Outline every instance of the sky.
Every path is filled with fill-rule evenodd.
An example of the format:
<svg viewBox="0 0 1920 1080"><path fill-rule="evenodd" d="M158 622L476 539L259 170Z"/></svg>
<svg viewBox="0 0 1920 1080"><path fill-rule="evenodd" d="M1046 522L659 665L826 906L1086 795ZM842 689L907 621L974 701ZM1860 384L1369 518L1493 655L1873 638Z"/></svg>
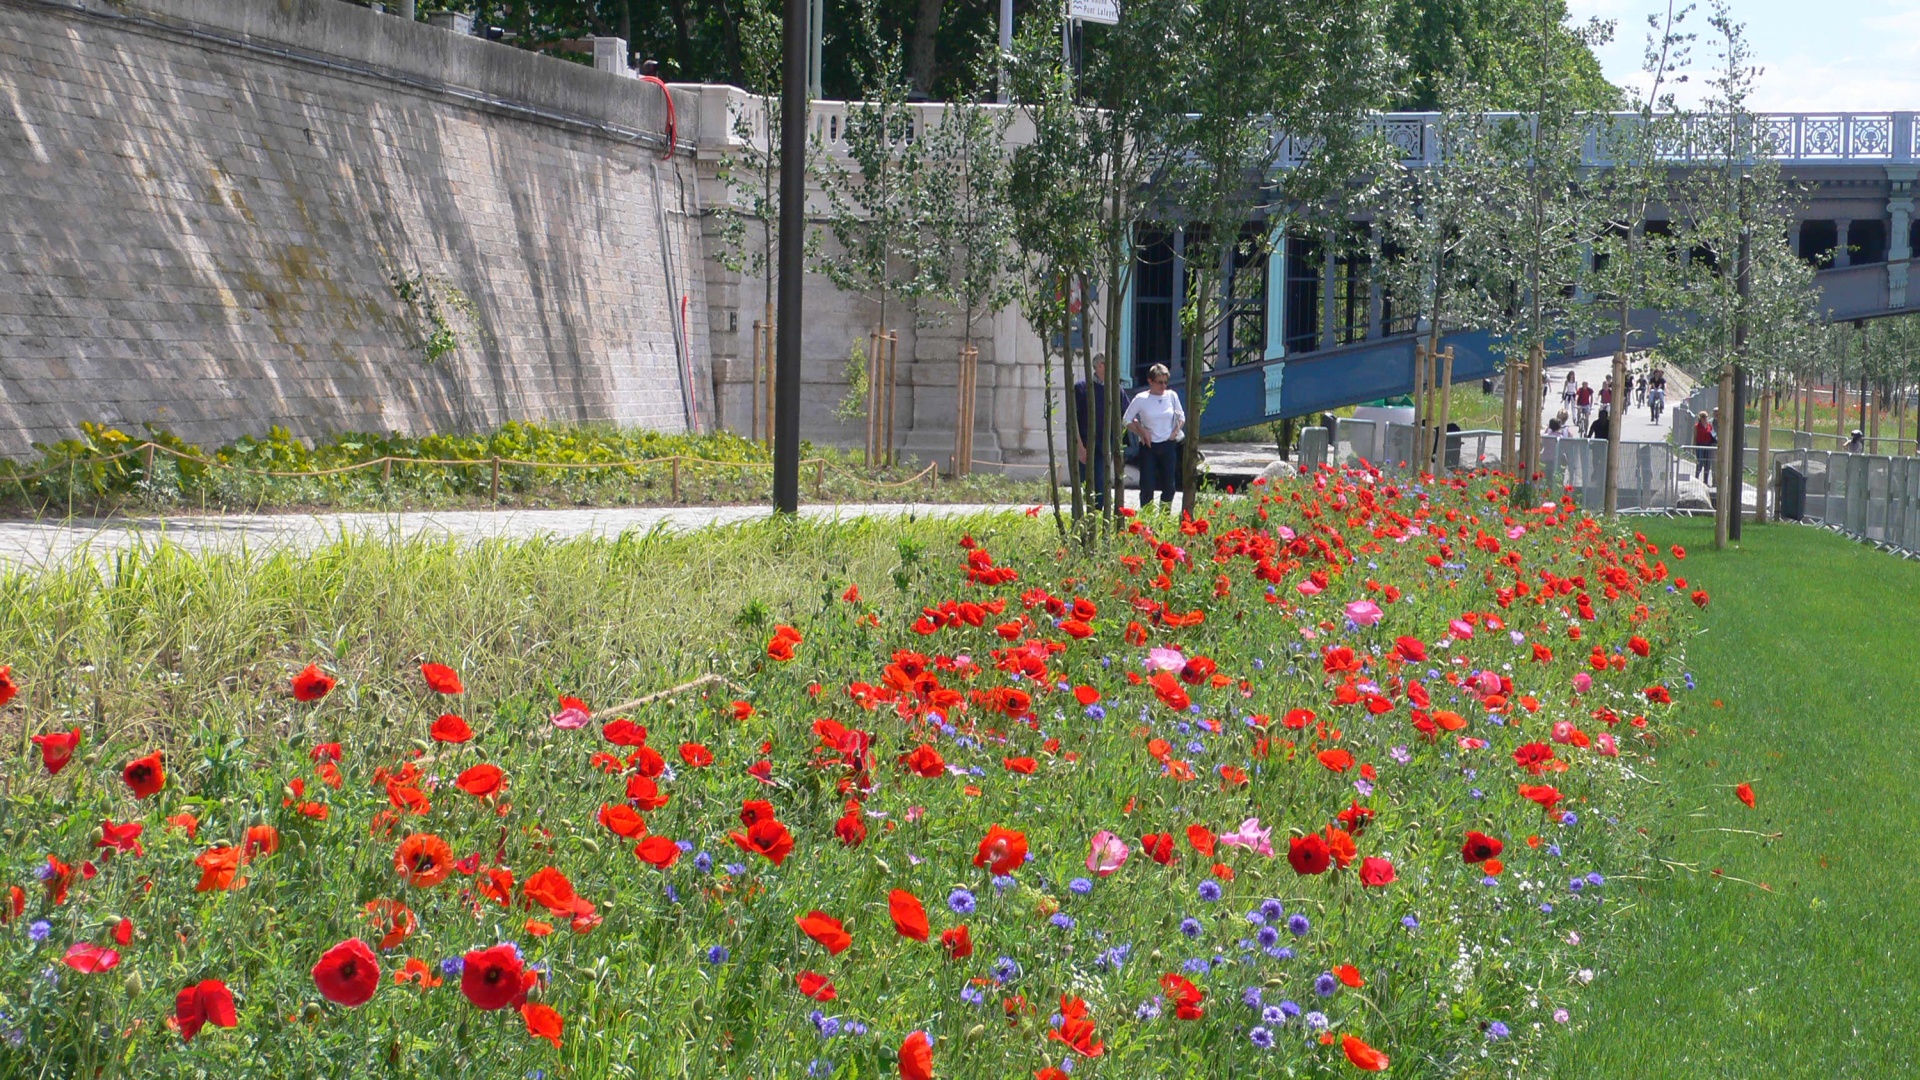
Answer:
<svg viewBox="0 0 1920 1080"><path fill-rule="evenodd" d="M1735 19L1745 23L1749 43L1762 70L1751 106L1757 111L1796 112L1876 112L1920 110L1920 0L1728 0ZM1595 16L1616 21L1614 41L1596 50L1608 78L1617 84L1643 87L1642 60L1647 42L1647 15L1666 12L1666 0L1567 0L1576 21ZM1708 5L1702 2L1683 23L1700 36L1692 48L1690 79L1680 90L1682 104L1695 103L1719 55L1707 23Z"/></svg>

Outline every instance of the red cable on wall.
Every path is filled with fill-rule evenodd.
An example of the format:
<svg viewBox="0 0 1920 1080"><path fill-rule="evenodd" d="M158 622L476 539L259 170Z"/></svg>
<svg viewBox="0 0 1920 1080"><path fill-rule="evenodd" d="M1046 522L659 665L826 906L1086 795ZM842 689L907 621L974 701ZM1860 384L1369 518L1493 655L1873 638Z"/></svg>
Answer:
<svg viewBox="0 0 1920 1080"><path fill-rule="evenodd" d="M666 83L657 76L643 75L642 80L659 86L664 96L666 104L666 128L665 133L667 145L662 160L672 159L677 141L677 121L674 103L670 90Z"/></svg>

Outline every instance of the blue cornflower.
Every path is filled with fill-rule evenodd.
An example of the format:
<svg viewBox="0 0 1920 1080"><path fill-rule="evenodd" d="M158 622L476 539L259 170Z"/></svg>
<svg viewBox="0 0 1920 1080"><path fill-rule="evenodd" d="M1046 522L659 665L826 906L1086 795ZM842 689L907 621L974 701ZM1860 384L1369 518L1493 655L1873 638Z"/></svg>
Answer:
<svg viewBox="0 0 1920 1080"><path fill-rule="evenodd" d="M28 937L35 942L44 942L50 937L52 929L51 924L45 920L36 920L28 927Z"/></svg>
<svg viewBox="0 0 1920 1080"><path fill-rule="evenodd" d="M1001 956L997 960L993 968L993 975L997 982L1004 983L1011 982L1019 976L1020 970L1016 962L1011 957Z"/></svg>
<svg viewBox="0 0 1920 1080"><path fill-rule="evenodd" d="M1330 1024L1325 1014L1318 1011L1311 1011L1304 1014L1302 1021L1310 1030L1323 1030Z"/></svg>
<svg viewBox="0 0 1920 1080"><path fill-rule="evenodd" d="M1258 1009L1262 1007L1262 992L1261 987L1247 987L1242 994L1242 1001L1249 1008Z"/></svg>
<svg viewBox="0 0 1920 1080"><path fill-rule="evenodd" d="M1197 920L1188 916L1179 925L1179 931L1188 938L1198 938L1202 932L1202 924Z"/></svg>
<svg viewBox="0 0 1920 1080"><path fill-rule="evenodd" d="M696 870L701 873L709 873L713 866L713 859L710 853L703 851L694 856L693 864Z"/></svg>
<svg viewBox="0 0 1920 1080"><path fill-rule="evenodd" d="M1419 921L1416 916L1410 914L1402 918L1401 923L1406 929L1411 930L1419 929Z"/></svg>
<svg viewBox="0 0 1920 1080"><path fill-rule="evenodd" d="M1106 715L1106 711L1104 707L1098 704L1090 705L1085 708L1085 715L1091 719L1098 721L1104 719Z"/></svg>
<svg viewBox="0 0 1920 1080"><path fill-rule="evenodd" d="M1265 924L1266 918L1258 908L1248 911L1246 918L1247 922L1255 926L1260 926Z"/></svg>
<svg viewBox="0 0 1920 1080"><path fill-rule="evenodd" d="M830 1077L834 1071L834 1066L831 1061L820 1059L813 1059L808 1065L808 1077Z"/></svg>
<svg viewBox="0 0 1920 1080"><path fill-rule="evenodd" d="M1007 875L996 875L992 877L991 882L997 892L1004 892L1013 887L1016 883L1015 879L1011 876Z"/></svg>
<svg viewBox="0 0 1920 1080"><path fill-rule="evenodd" d="M1310 921L1304 914L1294 913L1287 921L1287 929L1297 937L1303 937L1310 931L1311 925Z"/></svg>
<svg viewBox="0 0 1920 1080"><path fill-rule="evenodd" d="M1277 1004L1263 1008L1261 1018L1264 1023L1270 1025L1280 1025L1285 1023L1287 1015Z"/></svg>
<svg viewBox="0 0 1920 1080"><path fill-rule="evenodd" d="M1574 877L1569 882L1570 889L1575 892L1579 892L1585 888L1586 882L1584 877Z"/></svg>
<svg viewBox="0 0 1920 1080"><path fill-rule="evenodd" d="M730 875L737 876L743 875L746 869L745 864L736 862L723 864L723 870Z"/></svg>
<svg viewBox="0 0 1920 1080"><path fill-rule="evenodd" d="M1301 1015L1301 1007L1297 1004L1290 1000L1284 1000L1279 1003L1278 1007L1284 1016L1289 1019Z"/></svg>
<svg viewBox="0 0 1920 1080"><path fill-rule="evenodd" d="M1587 884L1594 887L1599 887L1605 885L1605 880L1603 876L1597 872L1590 872L1586 877Z"/></svg>
<svg viewBox="0 0 1920 1080"><path fill-rule="evenodd" d="M1050 921L1053 926L1065 930L1070 930L1074 928L1075 924L1075 920L1070 916L1063 912L1058 912L1050 917Z"/></svg>
<svg viewBox="0 0 1920 1080"><path fill-rule="evenodd" d="M1219 900L1222 895L1222 890L1218 883L1211 880L1200 882L1197 892L1199 897L1202 901L1211 903Z"/></svg>
<svg viewBox="0 0 1920 1080"><path fill-rule="evenodd" d="M974 895L968 890L964 888L956 888L950 892L947 902L950 909L957 914L968 915L975 911L976 903Z"/></svg>
<svg viewBox="0 0 1920 1080"><path fill-rule="evenodd" d="M1135 1014L1136 1020L1144 1021L1158 1018L1161 1014L1161 1000L1157 997L1138 1006Z"/></svg>
<svg viewBox="0 0 1920 1080"><path fill-rule="evenodd" d="M1544 914L1552 914L1554 909L1551 903L1544 902L1539 905L1539 910Z"/></svg>
<svg viewBox="0 0 1920 1080"><path fill-rule="evenodd" d="M985 999L984 991L972 986L967 986L962 988L960 993L963 1000L971 1004L979 1005L984 1003Z"/></svg>
<svg viewBox="0 0 1920 1080"><path fill-rule="evenodd" d="M1502 1022L1494 1021L1487 1027L1486 1034L1489 1041L1504 1039L1510 1035L1510 1029Z"/></svg>
<svg viewBox="0 0 1920 1080"><path fill-rule="evenodd" d="M1208 960L1203 958L1191 958L1183 962L1183 969L1192 974L1206 974L1212 969Z"/></svg>
<svg viewBox="0 0 1920 1080"><path fill-rule="evenodd" d="M695 846L690 840L680 840L675 842L682 854L688 854L694 852Z"/></svg>
<svg viewBox="0 0 1920 1080"><path fill-rule="evenodd" d="M1337 979L1329 972L1324 972L1314 980L1313 988L1316 995L1325 998L1331 997L1337 992L1339 984Z"/></svg>
<svg viewBox="0 0 1920 1080"><path fill-rule="evenodd" d="M1097 966L1117 970L1123 966L1129 958L1132 950L1132 945L1123 944L1109 949L1102 953L1096 960Z"/></svg>
<svg viewBox="0 0 1920 1080"><path fill-rule="evenodd" d="M443 975L454 977L460 976L464 970L464 958L460 956L452 956L439 961L439 967Z"/></svg>
<svg viewBox="0 0 1920 1080"><path fill-rule="evenodd" d="M1264 948L1270 948L1276 945L1280 939L1278 930L1270 926L1261 926L1256 936L1260 946Z"/></svg>
<svg viewBox="0 0 1920 1080"><path fill-rule="evenodd" d="M1561 823L1566 826L1572 826L1578 824L1578 819L1577 814L1571 811L1565 811L1561 817Z"/></svg>
<svg viewBox="0 0 1920 1080"><path fill-rule="evenodd" d="M728 949L720 945L714 945L707 950L706 957L708 964L717 965L725 963L729 958L730 954Z"/></svg>
<svg viewBox="0 0 1920 1080"><path fill-rule="evenodd" d="M1284 961L1294 959L1295 953L1291 948L1283 946L1274 946L1266 949L1266 954L1273 959Z"/></svg>
<svg viewBox="0 0 1920 1080"><path fill-rule="evenodd" d="M1091 892L1093 888L1093 882L1083 877L1076 877L1069 882L1068 887L1071 892L1081 895L1085 895Z"/></svg>
<svg viewBox="0 0 1920 1080"><path fill-rule="evenodd" d="M841 1023L838 1018L828 1016L819 1018L816 1025L822 1038L833 1038L841 1032Z"/></svg>
<svg viewBox="0 0 1920 1080"><path fill-rule="evenodd" d="M1267 899L1260 904L1260 912L1268 922L1278 922L1284 915L1284 908L1278 900L1272 899Z"/></svg>
<svg viewBox="0 0 1920 1080"><path fill-rule="evenodd" d="M1274 1036L1268 1028L1261 1026L1256 1026L1249 1031L1248 1036L1250 1041L1255 1045L1263 1049L1271 1048L1274 1043Z"/></svg>

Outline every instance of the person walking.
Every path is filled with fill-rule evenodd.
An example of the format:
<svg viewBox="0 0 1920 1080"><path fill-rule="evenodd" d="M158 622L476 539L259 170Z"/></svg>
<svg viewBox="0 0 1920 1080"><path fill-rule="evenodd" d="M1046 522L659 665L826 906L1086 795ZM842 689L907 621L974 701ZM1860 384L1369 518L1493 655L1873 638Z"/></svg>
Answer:
<svg viewBox="0 0 1920 1080"><path fill-rule="evenodd" d="M1171 508L1174 495L1180 484L1180 451L1186 417L1178 394L1169 388L1169 370L1165 365L1155 364L1148 369L1148 388L1133 397L1123 416L1125 427L1142 443L1139 459L1141 509L1145 509L1157 493L1163 507Z"/></svg>
<svg viewBox="0 0 1920 1080"><path fill-rule="evenodd" d="M1574 406L1576 393L1576 385L1574 373L1569 371L1566 376L1562 389L1562 398L1563 408L1570 409Z"/></svg>
<svg viewBox="0 0 1920 1080"><path fill-rule="evenodd" d="M1587 437L1591 439L1602 440L1608 439L1610 435L1610 422L1609 407L1602 405L1587 432Z"/></svg>
<svg viewBox="0 0 1920 1080"><path fill-rule="evenodd" d="M1108 440L1103 434L1108 431L1104 377L1106 364L1105 353L1093 357L1092 380L1080 379L1074 384L1075 412L1079 441L1077 469L1081 486L1091 488L1096 509L1105 510L1107 505L1107 471L1109 451Z"/></svg>

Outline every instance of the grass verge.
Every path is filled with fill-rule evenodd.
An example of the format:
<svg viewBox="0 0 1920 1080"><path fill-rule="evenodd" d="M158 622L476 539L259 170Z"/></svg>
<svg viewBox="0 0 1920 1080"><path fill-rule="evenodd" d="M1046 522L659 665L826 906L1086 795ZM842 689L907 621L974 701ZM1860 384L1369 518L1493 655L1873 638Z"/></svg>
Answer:
<svg viewBox="0 0 1920 1080"><path fill-rule="evenodd" d="M1714 599L1685 648L1699 691L1686 697L1668 730L1684 737L1661 757L1666 815L1657 832L1668 873L1640 885L1637 905L1617 929L1631 941L1618 964L1600 972L1584 1018L1555 1047L1556 1077L1879 1077L1920 1075L1914 1016L1920 977L1920 844L1905 813L1920 760L1912 728L1920 716L1920 688L1910 644L1920 639L1920 567L1824 531L1795 525L1749 526L1743 546L1713 553L1710 522L1654 522L1645 527L1651 540L1684 544L1692 556L1677 569L1707 585ZM1754 811L1735 801L1735 786L1746 781L1757 795Z"/></svg>

